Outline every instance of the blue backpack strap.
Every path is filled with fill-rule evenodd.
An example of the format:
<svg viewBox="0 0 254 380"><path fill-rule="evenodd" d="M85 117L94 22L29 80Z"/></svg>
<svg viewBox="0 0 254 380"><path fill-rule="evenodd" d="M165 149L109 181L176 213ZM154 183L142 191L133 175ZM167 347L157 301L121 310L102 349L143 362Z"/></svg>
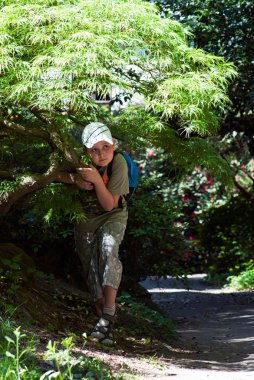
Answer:
<svg viewBox="0 0 254 380"><path fill-rule="evenodd" d="M128 170L129 191L129 195L128 193L124 198L128 203L133 194L137 186L138 182L138 175L139 177L138 169L136 164L133 160L126 152L122 151L114 151L114 156L112 160L107 167L107 172L108 178L110 178L112 173L112 167L114 159L117 154L121 154L124 158L127 164ZM122 202L122 195L119 199L119 203L118 204L121 209L123 207Z"/></svg>
<svg viewBox="0 0 254 380"><path fill-rule="evenodd" d="M128 169L129 188L136 188L138 183L138 171L137 166L131 157L125 152L120 152L125 159L127 163Z"/></svg>

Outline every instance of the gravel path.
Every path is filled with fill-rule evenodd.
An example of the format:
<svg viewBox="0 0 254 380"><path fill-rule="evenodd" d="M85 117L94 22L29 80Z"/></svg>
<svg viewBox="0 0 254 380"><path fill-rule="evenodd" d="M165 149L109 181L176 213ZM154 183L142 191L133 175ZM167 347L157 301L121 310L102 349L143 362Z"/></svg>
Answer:
<svg viewBox="0 0 254 380"><path fill-rule="evenodd" d="M163 376L157 376L157 380L170 379L174 376L178 380L206 380L221 380L254 380L254 292L234 292L218 287L208 285L203 281L204 275L189 276L189 291L183 282L170 277L164 279L148 278L140 284L151 293L153 301L161 307L175 322L179 337L168 349L173 354L168 364L170 371Z"/></svg>

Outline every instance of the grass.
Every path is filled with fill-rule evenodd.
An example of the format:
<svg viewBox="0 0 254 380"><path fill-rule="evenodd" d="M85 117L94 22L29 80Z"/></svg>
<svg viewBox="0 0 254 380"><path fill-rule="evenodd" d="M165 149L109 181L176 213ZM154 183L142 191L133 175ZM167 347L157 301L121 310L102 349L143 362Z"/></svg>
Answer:
<svg viewBox="0 0 254 380"><path fill-rule="evenodd" d="M53 379L62 380L88 379L105 380L136 380L135 372L128 365L124 366L116 374L106 365L100 359L88 357L82 354L78 356L78 352L84 352L76 345L76 341L85 347L87 343L89 348L89 340L80 342L76 334L66 332L67 337L58 341L48 340L44 347L44 351L42 355L38 355L38 347L39 339L32 334L33 329L26 326L26 332L22 331L22 328L16 324L13 317L8 316L8 311L4 315L0 320L0 380L49 380ZM120 307L120 311L115 328L115 334L120 344L115 347L109 348L94 344L95 349L117 355L124 348L134 350L133 353L138 352L148 356L149 360L154 361L156 346L155 341L163 336L171 337L174 335L172 322L158 312L136 301L129 294L125 293L118 298ZM78 306L76 312L80 313L80 302L77 302ZM75 308L72 297L71 308ZM70 299L62 297L67 302ZM1 304L1 310L5 306ZM47 335L51 334L48 330ZM9 308L5 309L14 310Z"/></svg>

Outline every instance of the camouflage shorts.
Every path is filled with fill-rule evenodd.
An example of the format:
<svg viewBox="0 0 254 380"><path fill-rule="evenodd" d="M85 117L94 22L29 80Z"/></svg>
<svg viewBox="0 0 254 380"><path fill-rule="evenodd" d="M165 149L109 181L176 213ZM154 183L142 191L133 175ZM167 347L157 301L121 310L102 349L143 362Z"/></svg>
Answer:
<svg viewBox="0 0 254 380"><path fill-rule="evenodd" d="M96 230L96 232L89 232L82 230L82 223L77 225L75 231L76 249L81 261L88 287L93 300L96 300L102 297L102 286L110 286L117 290L119 286L122 274L122 264L118 256L119 246L123 239L125 231L126 225L120 222L114 222L110 221L105 223Z"/></svg>

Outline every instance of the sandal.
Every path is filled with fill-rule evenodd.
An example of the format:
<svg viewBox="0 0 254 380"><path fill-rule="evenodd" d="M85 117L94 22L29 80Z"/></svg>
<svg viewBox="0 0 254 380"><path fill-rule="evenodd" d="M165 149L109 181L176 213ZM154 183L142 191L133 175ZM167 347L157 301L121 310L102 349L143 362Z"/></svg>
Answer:
<svg viewBox="0 0 254 380"><path fill-rule="evenodd" d="M116 314L112 316L108 314L103 313L101 317L93 329L90 335L92 339L96 341L104 344L108 344L110 345L114 343L112 332L113 326L115 320Z"/></svg>

